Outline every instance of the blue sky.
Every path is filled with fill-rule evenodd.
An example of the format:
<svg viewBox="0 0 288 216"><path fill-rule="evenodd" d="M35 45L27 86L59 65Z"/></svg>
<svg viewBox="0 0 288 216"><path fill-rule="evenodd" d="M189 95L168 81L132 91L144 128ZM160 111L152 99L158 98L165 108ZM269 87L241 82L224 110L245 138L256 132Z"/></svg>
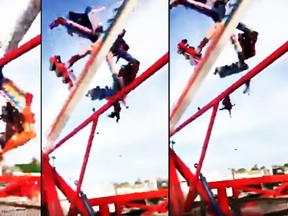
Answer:
<svg viewBox="0 0 288 216"><path fill-rule="evenodd" d="M36 123L35 127L37 133L37 137L29 142L25 145L10 151L5 154L4 163L11 165L17 163L26 163L31 162L32 157L40 158L40 53L40 45L32 50L8 64L3 68L4 75L15 82L20 88L33 94L34 96L32 107L32 112L35 113ZM16 5L7 0L2 0L0 11L1 17L0 21L1 31L0 40L2 44L12 31L18 17L26 7L29 1L25 0L18 3ZM19 45L21 45L40 34L40 14L39 14ZM7 102L1 97L0 100L1 106ZM1 131L3 131L5 125L1 122ZM1 58L4 52L1 49Z"/></svg>
<svg viewBox="0 0 288 216"><path fill-rule="evenodd" d="M255 164L270 166L274 164L283 164L287 162L286 140L288 139L287 128L288 116L286 111L288 107L288 88L287 83L288 79L287 68L287 53L252 80L250 97L242 94L243 87L231 95L232 103L236 104L232 111L231 120L227 111L218 112L203 167L203 173L209 181L228 178L229 174L228 168L250 168ZM189 44L197 46L205 34L213 25L212 20L207 17L192 10L188 10L183 7L178 7L170 12L170 108L176 102L189 78L193 72L193 68L190 63L176 53L177 43L184 38L188 39ZM285 8L287 8L287 0L278 0L276 6L272 0L261 0L252 2L242 21L259 32L259 37L256 47L257 55L247 61L251 69L288 39L288 31L285 22L288 17ZM175 150L190 167L198 161L211 114L210 110L177 134L171 139L176 141ZM196 112L198 107L204 106L225 89L241 77L245 72L222 79L214 75L211 71L182 117L180 123ZM213 67L225 64L230 64L238 59L231 44L227 42L226 46Z"/></svg>
<svg viewBox="0 0 288 216"><path fill-rule="evenodd" d="M117 124L115 120L107 117L111 110L100 117L97 128L99 134L95 136L84 180L83 189L89 196L113 194L111 182L134 181L139 177L143 179L150 179L158 177L168 177L168 156L167 152L168 132L168 67L167 65L137 89L128 95L127 102L130 108L121 110L121 121ZM68 5L62 1L54 1L42 0L43 13L42 30L43 35L42 74L42 86L43 120L43 145L45 145L45 139L48 130L68 95L67 87L49 70L49 59L52 55L60 54L64 62L90 44L87 40L76 37L70 37L63 27L50 31L48 25L55 17L67 15L69 10L81 13L87 5L98 6L104 5L108 8L99 18L100 22L105 23L116 1L69 1ZM130 47L130 53L141 61L139 73L141 73L168 51L168 6L166 1L160 0L156 2L152 0L147 1L141 0L131 15L125 27L127 31L125 38ZM58 171L69 183L78 179L91 126L86 128L52 154L56 157L55 164ZM77 106L70 120L60 135L62 137L73 129L92 114L92 108L100 108L105 102L101 101L91 102L88 98L84 97ZM111 84L111 74L105 61L88 88L98 85L104 86ZM88 58L78 61L73 68L76 75L81 72ZM118 67L125 62L121 61L117 66Z"/></svg>

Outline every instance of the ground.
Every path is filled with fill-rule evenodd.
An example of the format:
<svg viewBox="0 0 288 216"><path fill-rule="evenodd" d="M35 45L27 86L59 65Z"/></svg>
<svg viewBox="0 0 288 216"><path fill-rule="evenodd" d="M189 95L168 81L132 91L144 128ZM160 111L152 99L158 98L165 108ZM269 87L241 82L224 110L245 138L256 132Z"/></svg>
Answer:
<svg viewBox="0 0 288 216"><path fill-rule="evenodd" d="M41 214L40 208L40 204L39 200L35 200L31 201L24 200L20 201L21 199L22 198L14 197L9 197L7 198L1 198L0 201L0 215L11 216L40 216Z"/></svg>

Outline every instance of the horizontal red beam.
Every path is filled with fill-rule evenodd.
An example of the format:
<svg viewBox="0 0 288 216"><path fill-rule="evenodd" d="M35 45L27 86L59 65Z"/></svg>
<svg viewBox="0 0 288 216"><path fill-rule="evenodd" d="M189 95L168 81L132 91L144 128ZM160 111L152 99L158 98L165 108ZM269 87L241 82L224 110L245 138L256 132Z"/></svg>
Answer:
<svg viewBox="0 0 288 216"><path fill-rule="evenodd" d="M258 194L262 194L269 197L270 196L279 196L280 194L273 190L267 190L250 187L244 186L242 187L243 186L237 188L237 190L239 190L247 192L253 192Z"/></svg>
<svg viewBox="0 0 288 216"><path fill-rule="evenodd" d="M143 192L128 194L112 196L103 197L99 198L95 198L89 199L89 202L91 206L105 205L110 204L117 203L121 204L123 203L130 202L134 200L141 200L145 199L158 198L167 197L168 195L168 189L162 189L154 191Z"/></svg>
<svg viewBox="0 0 288 216"><path fill-rule="evenodd" d="M136 208L148 211L154 213L152 212L164 210L164 207L161 205L162 203L159 205L148 205L135 203L129 202L127 203L123 203L123 206L130 208ZM166 212L167 212L167 210L163 211ZM166 206L168 204L167 202Z"/></svg>
<svg viewBox="0 0 288 216"><path fill-rule="evenodd" d="M165 55L164 55L151 66L144 72L131 83L131 84L124 88L114 96L109 99L105 105L104 105L93 114L89 117L77 127L67 135L55 145L54 149L49 150L46 154L49 154L61 146L61 145L72 137L86 126L92 121L97 118L106 111L118 100L122 98L137 87L147 79L154 74L164 66L168 63L169 57L167 52Z"/></svg>
<svg viewBox="0 0 288 216"><path fill-rule="evenodd" d="M7 186L0 189L0 197L13 196L18 196L32 198L34 193L36 192L40 192L40 182L37 184L34 183L34 181L30 181L20 180L21 181L14 182L7 185Z"/></svg>
<svg viewBox="0 0 288 216"><path fill-rule="evenodd" d="M38 176L20 176L6 175L8 176L3 175L5 176L0 176L0 183L9 183L19 181L40 181L41 176L40 175Z"/></svg>
<svg viewBox="0 0 288 216"><path fill-rule="evenodd" d="M0 65L2 66L7 64L17 58L34 48L38 46L41 42L41 35L38 35L24 44L18 48L4 55L0 60Z"/></svg>
<svg viewBox="0 0 288 216"><path fill-rule="evenodd" d="M215 182L211 182L209 183L209 187L212 189L220 188L224 187L229 188L229 187L236 188L241 186L245 186L253 184L273 183L282 182L288 182L288 175L272 175L270 176L266 176L255 178L246 178L231 180L219 181Z"/></svg>
<svg viewBox="0 0 288 216"><path fill-rule="evenodd" d="M169 206L168 205L169 201L167 200L166 200L161 203L155 206L153 206L153 208L147 211L140 216L148 216L153 215L154 212L157 211L160 213L165 213L169 211L165 209ZM167 214L170 215L172 214Z"/></svg>
<svg viewBox="0 0 288 216"><path fill-rule="evenodd" d="M123 203L122 202L123 206L131 208L137 208L145 210L148 210L154 207L152 206L147 205L143 204L141 204L129 202L127 203Z"/></svg>
<svg viewBox="0 0 288 216"><path fill-rule="evenodd" d="M185 121L172 131L170 131L170 137L177 133L187 125L193 121L222 100L244 84L245 84L245 82L251 79L258 74L263 70L288 51L288 42L285 42L285 43L272 53L266 58L241 78L228 88L220 94L214 99Z"/></svg>

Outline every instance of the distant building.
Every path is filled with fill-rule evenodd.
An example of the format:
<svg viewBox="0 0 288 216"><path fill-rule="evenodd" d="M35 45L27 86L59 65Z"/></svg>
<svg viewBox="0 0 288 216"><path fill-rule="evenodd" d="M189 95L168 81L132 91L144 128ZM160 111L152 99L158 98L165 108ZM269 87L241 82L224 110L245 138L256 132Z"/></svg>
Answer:
<svg viewBox="0 0 288 216"><path fill-rule="evenodd" d="M128 182L117 184L119 183L114 184L115 191L117 195L135 193L140 192L144 192L153 190L157 190L157 182L156 180L152 181L150 180L146 180L142 182L142 181L137 180L134 184L126 183Z"/></svg>
<svg viewBox="0 0 288 216"><path fill-rule="evenodd" d="M254 167L250 170L240 169L239 170L231 169L231 171L233 179L250 178L255 178L270 175L275 175L288 174L288 167L278 165L274 165L270 167L264 167L264 166L259 169Z"/></svg>
<svg viewBox="0 0 288 216"><path fill-rule="evenodd" d="M236 171L232 172L233 179L252 178L255 178L265 176L267 175L271 175L271 173L269 169L264 168L264 169L253 170L243 171L245 172L241 171Z"/></svg>
<svg viewBox="0 0 288 216"><path fill-rule="evenodd" d="M146 192L154 190L157 190L161 188L168 188L168 180L163 180L159 178L160 179L142 181L139 179L133 184L131 184L127 182L121 183L120 184L116 183L114 185L116 195L120 195L141 192ZM139 200L134 200L133 202L140 204L146 204L150 205L154 203L155 204L159 203L164 198L155 198L157 199ZM132 208L128 207L123 209L123 213L127 213L132 211L134 209L134 210L138 208L133 208Z"/></svg>

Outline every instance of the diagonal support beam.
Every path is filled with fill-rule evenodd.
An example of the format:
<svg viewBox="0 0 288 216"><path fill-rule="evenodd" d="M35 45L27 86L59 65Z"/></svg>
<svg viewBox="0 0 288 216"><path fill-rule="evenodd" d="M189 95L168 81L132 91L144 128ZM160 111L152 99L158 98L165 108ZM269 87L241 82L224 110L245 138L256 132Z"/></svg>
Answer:
<svg viewBox="0 0 288 216"><path fill-rule="evenodd" d="M208 127L202 149L201 153L197 166L195 175L195 179L191 179L192 182L194 182L190 184L189 193L188 193L185 205L185 209L189 211L192 207L192 202L193 204L194 200L193 198L195 197L194 192L195 194L195 183L199 178L201 171L204 159L208 148L209 142L211 135L213 127L217 113L219 104L215 104L213 108L213 109Z"/></svg>
<svg viewBox="0 0 288 216"><path fill-rule="evenodd" d="M97 119L93 121L91 131L89 136L88 143L87 145L85 154L79 177L76 190L76 195L75 200L79 196L81 188L85 173L88 162L89 157L92 146L93 141L97 124L98 120L99 119ZM75 212L74 206L72 201L72 203L70 207L69 212ZM70 215L69 213L68 215Z"/></svg>

